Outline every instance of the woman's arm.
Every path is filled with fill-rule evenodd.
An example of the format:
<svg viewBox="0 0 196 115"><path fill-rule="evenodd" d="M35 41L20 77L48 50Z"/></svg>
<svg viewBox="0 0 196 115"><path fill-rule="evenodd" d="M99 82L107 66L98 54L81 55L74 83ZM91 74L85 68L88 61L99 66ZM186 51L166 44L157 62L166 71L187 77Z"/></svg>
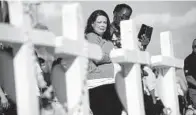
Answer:
<svg viewBox="0 0 196 115"><path fill-rule="evenodd" d="M97 65L103 64L106 63L111 63L111 61L110 57L108 53L103 52L103 55L101 60L93 60L93 62Z"/></svg>
<svg viewBox="0 0 196 115"><path fill-rule="evenodd" d="M104 42L98 37L99 36L93 33L90 33L86 35L87 40L91 43L97 44L98 45L102 48L102 52L103 56L102 56L101 60L93 60L94 63L98 65L101 64L107 63L111 63L110 56L109 57L109 52L106 52L106 50L109 50L105 47L104 46Z"/></svg>

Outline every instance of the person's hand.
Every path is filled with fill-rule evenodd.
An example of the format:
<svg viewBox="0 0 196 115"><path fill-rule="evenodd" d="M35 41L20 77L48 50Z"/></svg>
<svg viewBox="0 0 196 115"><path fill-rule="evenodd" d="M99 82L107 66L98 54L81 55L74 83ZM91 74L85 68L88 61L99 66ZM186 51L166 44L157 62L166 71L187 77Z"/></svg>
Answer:
<svg viewBox="0 0 196 115"><path fill-rule="evenodd" d="M141 34L141 39L138 40L138 46L141 51L144 51L148 45L150 41L150 37L149 39L144 33L142 36Z"/></svg>
<svg viewBox="0 0 196 115"><path fill-rule="evenodd" d="M8 109L10 105L7 98L5 97L1 97L1 106L6 109Z"/></svg>
<svg viewBox="0 0 196 115"><path fill-rule="evenodd" d="M163 115L171 115L172 111L170 108L163 108Z"/></svg>
<svg viewBox="0 0 196 115"><path fill-rule="evenodd" d="M138 45L139 50L143 51L143 47L141 41L139 40L137 45Z"/></svg>
<svg viewBox="0 0 196 115"><path fill-rule="evenodd" d="M141 37L142 39L140 41L143 47L144 46L145 46L149 44L150 40L144 33Z"/></svg>
<svg viewBox="0 0 196 115"><path fill-rule="evenodd" d="M186 109L185 115L194 115L194 111L192 109L188 109L187 111Z"/></svg>
<svg viewBox="0 0 196 115"><path fill-rule="evenodd" d="M41 96L43 98L51 99L52 97L53 87L51 86L49 86L46 91L45 90Z"/></svg>

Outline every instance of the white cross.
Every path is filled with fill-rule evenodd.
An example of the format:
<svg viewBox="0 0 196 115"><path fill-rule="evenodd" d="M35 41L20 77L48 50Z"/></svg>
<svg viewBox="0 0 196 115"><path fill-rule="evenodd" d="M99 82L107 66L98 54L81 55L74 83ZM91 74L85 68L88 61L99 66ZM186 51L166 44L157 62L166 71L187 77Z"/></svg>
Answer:
<svg viewBox="0 0 196 115"><path fill-rule="evenodd" d="M120 98L128 114L133 115L145 115L142 89L141 80L141 69L140 65L143 64L150 64L150 56L148 52L144 52L139 50L136 35L136 31L135 24L133 20L129 20L125 21L121 21L121 33L122 45L122 49L117 49L111 52L111 57L113 62L121 63L123 65L124 77L117 77L116 80L116 85L118 94L120 94Z"/></svg>
<svg viewBox="0 0 196 115"><path fill-rule="evenodd" d="M68 110L72 113L74 111L72 111L81 100L83 104L82 108L82 115L88 115L89 111L88 98L88 94L86 80L86 72L88 65L88 59L83 57L91 57L95 59L101 59L102 55L101 56L102 53L100 47L90 44L85 41L84 40L84 29L83 20L81 16L82 9L80 5L76 3L77 4L67 4L63 6L63 14L62 12L63 18L63 38L67 38L67 40L63 39L60 43L67 45L65 46L60 48L56 48L55 52L67 59L67 61L71 61L72 63L68 71L65 76L66 76L65 81L66 86ZM73 60L73 57L71 58L66 55L64 55L65 51L69 53L70 48L71 50L71 54L76 54L80 55ZM61 37L57 38L61 40ZM81 93L84 93L82 97ZM68 41L68 40L72 40L73 41ZM73 113L76 114L78 113Z"/></svg>
<svg viewBox="0 0 196 115"><path fill-rule="evenodd" d="M69 112L81 98L82 96L82 104L83 102L81 113L84 115L88 115L89 111L88 104L88 92L86 86L84 86L83 97L81 93L83 83L86 78L85 75L88 62L87 58L97 59L101 59L102 55L101 48L93 44L88 43L84 40L82 20L81 13L80 4L70 4L64 5L63 10L63 37L57 37L53 33L39 30L35 30L31 28L30 24L30 20L27 15L23 15L23 9L22 2L16 2L10 1L9 4L10 21L11 25L0 24L0 40L13 43L18 43L23 44L17 53L14 58L14 68L15 82L17 105L17 109L18 115L39 115L38 102L36 94L35 60L33 44L54 47L57 54L66 58L72 57L70 55L76 56L76 59L72 59L72 64L65 76L66 77L61 79L65 81L66 86L62 87L62 92L66 87L67 95L68 108Z"/></svg>
<svg viewBox="0 0 196 115"><path fill-rule="evenodd" d="M171 110L171 114L169 115L180 115L179 111L179 107L177 94L175 68L179 68L182 69L183 67L183 60L175 58L174 55L173 45L172 40L172 36L171 32L167 31L169 32L162 32L160 35L160 39L161 51L162 55L154 56L152 56L151 61L152 65L157 67L159 71L158 86L157 85L158 90L158 94L163 102L166 108L170 108Z"/></svg>

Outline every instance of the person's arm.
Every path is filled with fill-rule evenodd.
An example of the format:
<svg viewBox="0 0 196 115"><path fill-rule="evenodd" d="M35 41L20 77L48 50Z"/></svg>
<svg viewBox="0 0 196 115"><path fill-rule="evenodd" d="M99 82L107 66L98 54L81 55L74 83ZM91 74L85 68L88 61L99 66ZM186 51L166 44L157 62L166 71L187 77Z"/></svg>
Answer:
<svg viewBox="0 0 196 115"><path fill-rule="evenodd" d="M178 84L179 84L184 93L186 93L188 89L188 87L184 80L183 81L182 76L177 76L177 80L176 78Z"/></svg>
<svg viewBox="0 0 196 115"><path fill-rule="evenodd" d="M147 87L152 98L154 104L156 104L156 97L155 93L156 81L156 77L154 73L153 72L150 67L145 66L143 69L145 73L146 71L147 76L148 75L146 79Z"/></svg>
<svg viewBox="0 0 196 115"><path fill-rule="evenodd" d="M5 98L5 95L1 87L0 88L0 96L1 98Z"/></svg>
<svg viewBox="0 0 196 115"><path fill-rule="evenodd" d="M1 87L0 88L0 97L1 103L0 103L2 107L7 109L9 106L10 105L7 98L6 97Z"/></svg>
<svg viewBox="0 0 196 115"><path fill-rule="evenodd" d="M153 104L156 104L156 100L155 89L151 90L149 92L152 98L153 102Z"/></svg>
<svg viewBox="0 0 196 115"><path fill-rule="evenodd" d="M59 64L55 65L52 69L51 76L52 85L56 96L60 103L64 105L67 101L67 97L65 96L66 94L66 89L65 74L66 76L65 72L66 74L65 70L66 71L61 64Z"/></svg>
<svg viewBox="0 0 196 115"><path fill-rule="evenodd" d="M187 82L195 87L196 87L196 80L192 77L194 76L189 75L187 77L186 75Z"/></svg>
<svg viewBox="0 0 196 115"><path fill-rule="evenodd" d="M101 41L96 34L92 33L90 33L86 35L87 40L91 43L97 44L98 45L102 48L102 52L103 56L102 56L101 60L93 60L94 63L98 65L100 64L107 63L111 63L111 62L110 58L109 53L105 52L103 48L103 42L101 42Z"/></svg>
<svg viewBox="0 0 196 115"><path fill-rule="evenodd" d="M42 71L38 63L36 63L37 74L36 78L37 76L36 80L37 78L38 87L41 88L46 88L47 86L47 84L45 80L44 79Z"/></svg>
<svg viewBox="0 0 196 115"><path fill-rule="evenodd" d="M105 52L103 52L103 56L101 60L94 60L94 61L97 65L107 63L111 63L111 60L109 54Z"/></svg>
<svg viewBox="0 0 196 115"><path fill-rule="evenodd" d="M195 88L196 86L196 81L193 77L191 73L190 68L188 62L187 58L186 60L185 58L184 65L184 73L186 77L188 83L194 86Z"/></svg>
<svg viewBox="0 0 196 115"><path fill-rule="evenodd" d="M156 77L154 73L153 72L150 67L146 66L143 68L144 72L146 72L147 76L146 81L147 79L147 86L149 90L151 90L155 89L156 85Z"/></svg>

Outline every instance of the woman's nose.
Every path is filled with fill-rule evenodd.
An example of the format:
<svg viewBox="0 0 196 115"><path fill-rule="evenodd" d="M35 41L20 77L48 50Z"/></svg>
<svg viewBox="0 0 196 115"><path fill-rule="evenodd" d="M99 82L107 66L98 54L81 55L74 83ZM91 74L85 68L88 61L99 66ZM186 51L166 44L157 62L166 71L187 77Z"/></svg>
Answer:
<svg viewBox="0 0 196 115"><path fill-rule="evenodd" d="M101 23L101 27L106 27L106 24L105 23Z"/></svg>

